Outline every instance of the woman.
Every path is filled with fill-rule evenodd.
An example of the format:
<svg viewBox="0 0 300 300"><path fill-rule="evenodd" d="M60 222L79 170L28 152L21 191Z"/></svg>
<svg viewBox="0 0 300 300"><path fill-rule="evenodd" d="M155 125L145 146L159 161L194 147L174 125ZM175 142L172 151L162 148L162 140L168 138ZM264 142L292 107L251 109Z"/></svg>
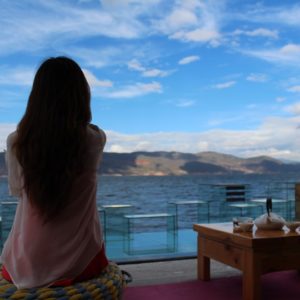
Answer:
<svg viewBox="0 0 300 300"><path fill-rule="evenodd" d="M6 161L7 159L9 189L11 194L18 197L19 201L13 226L2 252L3 277L12 282L19 288L28 288L55 285L66 285L93 277L99 274L108 264L105 252L96 204L97 170L106 140L105 133L96 126L91 124L90 97L90 89L82 70L73 60L65 57L57 57L46 60L37 71L29 98L26 111L15 132L9 135L7 142Z"/></svg>

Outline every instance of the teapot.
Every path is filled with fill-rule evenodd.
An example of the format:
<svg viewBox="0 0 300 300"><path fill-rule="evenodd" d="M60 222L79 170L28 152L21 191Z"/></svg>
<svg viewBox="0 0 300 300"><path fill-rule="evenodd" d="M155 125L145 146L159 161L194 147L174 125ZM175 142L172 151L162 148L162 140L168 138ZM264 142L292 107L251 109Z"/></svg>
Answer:
<svg viewBox="0 0 300 300"><path fill-rule="evenodd" d="M257 229L266 230L281 230L285 224L286 222L284 218L275 213L271 212L272 210L272 198L267 198L266 203L266 205L267 213L262 215L258 217L254 220L254 224L256 225Z"/></svg>

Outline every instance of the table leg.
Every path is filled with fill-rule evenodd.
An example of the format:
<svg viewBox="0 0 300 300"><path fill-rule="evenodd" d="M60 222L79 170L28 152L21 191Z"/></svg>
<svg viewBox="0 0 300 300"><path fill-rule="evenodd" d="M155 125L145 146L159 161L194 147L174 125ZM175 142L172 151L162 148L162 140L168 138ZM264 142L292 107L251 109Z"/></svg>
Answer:
<svg viewBox="0 0 300 300"><path fill-rule="evenodd" d="M203 280L206 281L210 280L210 258L203 255L204 251L204 239L202 238L198 235L198 250L197 269L197 275L199 280Z"/></svg>
<svg viewBox="0 0 300 300"><path fill-rule="evenodd" d="M260 298L261 289L260 276L261 275L260 268L260 263L259 261L251 251L245 253L245 259L243 273L243 300L259 300Z"/></svg>

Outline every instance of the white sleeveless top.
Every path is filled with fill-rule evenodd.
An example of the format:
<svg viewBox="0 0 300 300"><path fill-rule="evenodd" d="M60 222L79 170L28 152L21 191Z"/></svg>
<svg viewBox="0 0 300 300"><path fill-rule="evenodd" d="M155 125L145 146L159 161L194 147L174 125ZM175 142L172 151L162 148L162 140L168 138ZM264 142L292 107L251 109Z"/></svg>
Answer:
<svg viewBox="0 0 300 300"><path fill-rule="evenodd" d="M54 221L50 221L45 224L36 210L30 203L23 188L22 170L12 149L12 145L16 136L16 131L7 137L7 147L6 158L8 170L8 181L10 194L19 198L17 209L13 226L4 246L1 257L2 262L10 275L14 284L19 288L27 288L48 286L56 281L66 279L72 279L82 273L89 263L100 252L103 242L96 202L97 178L97 169L101 159L104 145L106 140L105 134L102 130L98 131L88 127L88 141L89 147L85 163L85 170L76 180L72 194L72 201Z"/></svg>

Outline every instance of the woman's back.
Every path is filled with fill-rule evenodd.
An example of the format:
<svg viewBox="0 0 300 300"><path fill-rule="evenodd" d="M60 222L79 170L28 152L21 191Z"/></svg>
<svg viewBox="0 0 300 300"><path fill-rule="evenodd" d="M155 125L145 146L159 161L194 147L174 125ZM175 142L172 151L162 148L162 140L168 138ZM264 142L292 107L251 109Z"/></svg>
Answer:
<svg viewBox="0 0 300 300"><path fill-rule="evenodd" d="M50 285L55 281L70 278L74 278L81 273L102 247L103 243L96 203L97 175L97 169L100 162L105 141L105 132L87 126L87 145L82 172L74 179L70 193L70 200L65 208L46 223L39 211L29 200L23 186L22 168L18 162L16 155L12 146L17 136L16 132L9 136L7 146L7 161L9 172L9 180L11 193L20 197L12 230L5 244L2 254L2 261L15 284L20 288Z"/></svg>

